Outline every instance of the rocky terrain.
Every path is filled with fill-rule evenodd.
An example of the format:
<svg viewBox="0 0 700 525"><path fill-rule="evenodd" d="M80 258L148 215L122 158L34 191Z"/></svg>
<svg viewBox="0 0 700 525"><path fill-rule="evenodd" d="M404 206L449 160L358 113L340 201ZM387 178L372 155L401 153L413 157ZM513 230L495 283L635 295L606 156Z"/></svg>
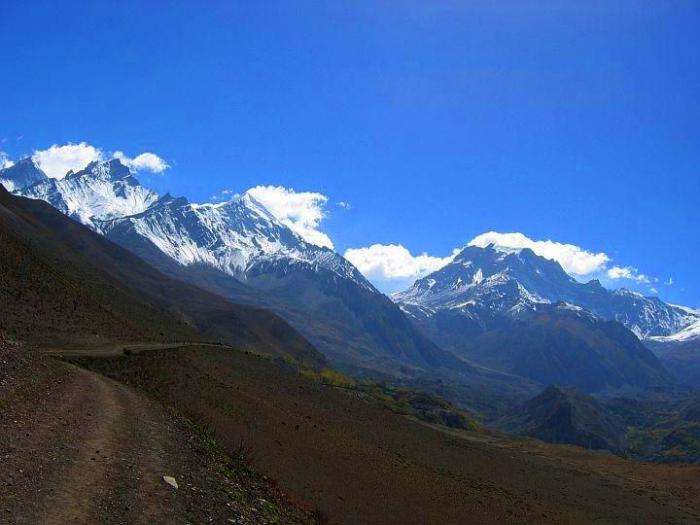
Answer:
<svg viewBox="0 0 700 525"><path fill-rule="evenodd" d="M0 471L2 522L10 524L61 523L266 523L316 523L318 519L309 508L303 509L289 502L281 492L239 459L225 455L199 427L133 389L94 373L52 359L5 341L0 344L0 453L3 467Z"/></svg>

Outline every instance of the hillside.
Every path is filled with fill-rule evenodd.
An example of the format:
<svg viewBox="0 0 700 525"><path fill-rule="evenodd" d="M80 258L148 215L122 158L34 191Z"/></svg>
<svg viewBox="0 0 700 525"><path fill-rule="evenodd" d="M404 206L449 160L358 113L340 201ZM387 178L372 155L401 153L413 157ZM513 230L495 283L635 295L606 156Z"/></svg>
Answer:
<svg viewBox="0 0 700 525"><path fill-rule="evenodd" d="M634 335L619 323L600 319L584 311L563 304L553 305L539 305L535 310L522 312L516 317L494 317L477 329L469 328L468 321L463 316L446 311L435 314L427 324L417 322L427 333L457 355L491 369L518 375L543 384L557 383L573 385L590 392L630 385L641 387L668 384L673 381L658 360Z"/></svg>
<svg viewBox="0 0 700 525"><path fill-rule="evenodd" d="M240 523L281 522L402 523L463 523L465 518L484 523L520 522L529 523L587 522L600 518L621 521L691 522L700 510L688 497L698 472L604 460L599 457L549 446L524 444L471 429L476 428L437 399L393 390L371 392L328 385L309 379L278 360L259 356L247 349L320 367L324 366L317 353L287 324L268 312L230 304L222 298L163 276L143 261L39 201L30 201L0 192L0 230L11 249L3 253L5 298L3 326L11 337L70 355L104 356L103 345L175 340L171 347L118 354L113 357L72 357L73 362L91 371L51 360L25 347L3 354L0 382L0 451L7 462L0 475L6 488L0 500L16 522L72 521L95 522L168 522L185 515L191 522L236 520ZM462 380L489 396L477 380L499 384L506 375L464 367ZM208 339L219 333L240 348L178 344L179 337L197 337L197 328ZM20 314L41 308L44 302L52 306L26 322ZM161 477L173 475L180 484L174 493ZM38 276L25 287L25 274Z"/></svg>
<svg viewBox="0 0 700 525"><path fill-rule="evenodd" d="M44 347L110 345L129 342L200 340L219 341L294 360L309 366L322 366L326 361L299 333L277 316L261 309L235 305L218 296L164 276L137 257L63 215L44 202L13 196L0 187L0 238L3 248L0 252L0 328L16 339Z"/></svg>
<svg viewBox="0 0 700 525"><path fill-rule="evenodd" d="M536 397L513 410L511 414L497 422L497 426L506 432L533 437L552 443L571 444L590 449L603 449L621 453L626 447L625 434L626 430L622 422L609 413L604 406L591 397L573 388L561 387L551 385Z"/></svg>
<svg viewBox="0 0 700 525"><path fill-rule="evenodd" d="M387 410L385 405L359 392L314 382L253 355L194 347L180 350L144 352L137 355L100 359L81 358L79 364L141 389L208 427L226 451L241 451L260 472L273 479L294 499L308 502L332 523L392 524L535 523L636 523L693 523L700 515L700 501L694 496L698 467L679 468L665 465L644 465L573 447L564 447L421 423Z"/></svg>
<svg viewBox="0 0 700 525"><path fill-rule="evenodd" d="M215 446L204 430L129 387L83 369L53 360L25 348L15 348L0 337L0 453L3 459L0 471L2 524L117 523L151 524L158 523L236 523L250 525L263 522L320 523L310 509L302 509L283 496L281 491L234 457L228 456ZM173 477L178 488L168 486L163 476Z"/></svg>
<svg viewBox="0 0 700 525"><path fill-rule="evenodd" d="M693 338L691 339L675 341L676 340L657 341L653 340L645 341L646 346L650 348L657 356L663 365L679 383L685 385L695 388L700 388L700 338Z"/></svg>

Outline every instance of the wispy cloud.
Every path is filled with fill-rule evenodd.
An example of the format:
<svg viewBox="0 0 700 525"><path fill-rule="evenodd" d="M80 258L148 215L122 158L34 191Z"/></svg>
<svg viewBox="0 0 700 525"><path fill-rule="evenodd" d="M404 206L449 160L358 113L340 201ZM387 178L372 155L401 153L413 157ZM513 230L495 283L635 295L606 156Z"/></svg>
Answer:
<svg viewBox="0 0 700 525"><path fill-rule="evenodd" d="M607 270L607 276L611 279L615 280L624 279L634 281L641 284L649 284L651 281L648 276L639 272L638 269L630 266L620 267L622 266L615 266Z"/></svg>
<svg viewBox="0 0 700 525"><path fill-rule="evenodd" d="M265 207L270 213L309 243L333 249L334 245L329 236L318 228L327 215L325 207L328 201L328 197L318 192L298 192L293 189L280 186L257 186L245 192Z"/></svg>

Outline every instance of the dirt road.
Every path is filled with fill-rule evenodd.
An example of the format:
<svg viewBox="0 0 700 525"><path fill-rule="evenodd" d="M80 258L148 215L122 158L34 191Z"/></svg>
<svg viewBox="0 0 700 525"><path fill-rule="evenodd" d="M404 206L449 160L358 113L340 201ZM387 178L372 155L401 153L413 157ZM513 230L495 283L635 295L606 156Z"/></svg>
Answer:
<svg viewBox="0 0 700 525"><path fill-rule="evenodd" d="M162 407L131 388L100 375L71 365L43 359L37 372L0 396L0 523L20 524L109 523L263 523L280 514L291 522L308 521L303 512L278 505L265 487L250 479L236 479L236 474L226 475L226 464L203 446L199 437L182 421L167 413ZM177 490L163 481L165 475L175 477L179 486Z"/></svg>

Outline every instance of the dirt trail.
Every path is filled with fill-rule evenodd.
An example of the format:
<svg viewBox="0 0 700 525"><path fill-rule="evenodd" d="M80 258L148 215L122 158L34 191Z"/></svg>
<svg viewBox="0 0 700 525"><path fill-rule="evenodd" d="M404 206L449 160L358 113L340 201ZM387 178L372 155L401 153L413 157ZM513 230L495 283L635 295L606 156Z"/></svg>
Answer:
<svg viewBox="0 0 700 525"><path fill-rule="evenodd" d="M4 388L0 380L0 523L16 524L115 523L260 523L260 502L265 501L269 511L286 517L286 523L308 522L306 514L277 501L275 494L249 477L241 481L234 472L227 473L225 460L214 451L181 419L170 414L160 405L130 387L103 376L69 364L43 358L29 368L30 374L13 388ZM163 481L164 474L175 477L180 488L174 489Z"/></svg>
<svg viewBox="0 0 700 525"><path fill-rule="evenodd" d="M17 523L72 523L141 522L145 523L176 522L178 506L174 497L175 491L161 480L163 475L172 474L163 463L166 453L163 444L170 438L168 424L156 406L130 389L102 376L71 366L60 382L60 398L37 404L36 409L17 422L16 443L12 448L18 453L5 464L6 469L15 473L12 485L15 489L17 503L23 502L12 520Z"/></svg>
<svg viewBox="0 0 700 525"><path fill-rule="evenodd" d="M228 345L219 343L193 342L188 342L145 343L132 343L110 344L99 346L92 345L88 346L70 347L64 345L58 348L52 348L50 347L42 348L42 352L47 355L62 357L110 357L122 355L126 352L135 353L152 350L171 350L195 346L200 347L207 347L224 349L229 348L233 348Z"/></svg>
<svg viewBox="0 0 700 525"><path fill-rule="evenodd" d="M63 469L59 469L49 481L52 490L42 504L38 522L44 523L95 522L110 507L117 507L123 502L123 514L131 514L132 507L144 521L156 522L167 520L165 509L149 500L154 494L167 497L166 486L159 486L158 481L164 474L161 458L163 451L158 441L157 414L129 390L115 382L76 368L76 382L74 386L78 394L91 394L81 427L84 432L69 464ZM149 431L143 436L141 425Z"/></svg>

